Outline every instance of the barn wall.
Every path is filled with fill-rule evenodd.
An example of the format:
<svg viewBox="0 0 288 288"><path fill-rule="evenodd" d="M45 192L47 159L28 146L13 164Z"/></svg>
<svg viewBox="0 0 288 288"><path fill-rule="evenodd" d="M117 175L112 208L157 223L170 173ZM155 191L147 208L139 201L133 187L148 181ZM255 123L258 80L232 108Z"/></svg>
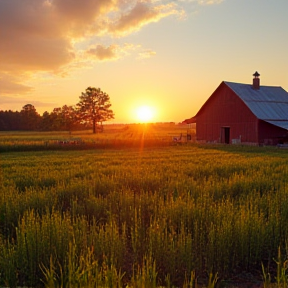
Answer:
<svg viewBox="0 0 288 288"><path fill-rule="evenodd" d="M229 138L229 144L236 141L250 143L258 143L258 120L243 102L239 98L225 83L221 83L220 85L203 106L197 114L196 135L198 141L213 142L218 143L224 141L223 136L224 127L228 128L230 133Z"/></svg>
<svg viewBox="0 0 288 288"><path fill-rule="evenodd" d="M281 143L288 141L287 140L288 135L286 130L284 129L271 124L264 121L259 120L259 142L260 144L269 145L275 145Z"/></svg>

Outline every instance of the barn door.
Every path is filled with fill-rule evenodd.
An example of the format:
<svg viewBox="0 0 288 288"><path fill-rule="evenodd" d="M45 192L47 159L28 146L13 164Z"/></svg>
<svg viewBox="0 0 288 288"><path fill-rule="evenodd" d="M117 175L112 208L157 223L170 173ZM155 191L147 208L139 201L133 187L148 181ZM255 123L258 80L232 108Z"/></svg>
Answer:
<svg viewBox="0 0 288 288"><path fill-rule="evenodd" d="M230 142L230 127L221 127L221 143L229 144Z"/></svg>

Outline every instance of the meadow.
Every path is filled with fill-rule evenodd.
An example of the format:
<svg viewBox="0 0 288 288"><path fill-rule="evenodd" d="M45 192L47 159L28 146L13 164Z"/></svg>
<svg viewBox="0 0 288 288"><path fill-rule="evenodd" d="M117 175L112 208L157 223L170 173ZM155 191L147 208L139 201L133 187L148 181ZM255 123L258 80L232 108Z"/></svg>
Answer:
<svg viewBox="0 0 288 288"><path fill-rule="evenodd" d="M145 141L145 146L166 145L170 145L174 137L179 138L183 135L181 142L187 142L187 134L191 135L191 139L195 137L195 128L187 129L186 125L177 125L173 123L145 124L132 124L126 125L120 124L104 125L104 133L92 134L92 130L77 131L67 132L69 131L46 132L22 131L0 132L0 151L4 152L15 151L60 150L69 150L95 148L100 148L139 147L139 141L141 142ZM76 144L74 145L64 145L66 144ZM63 144L62 146L58 144Z"/></svg>
<svg viewBox="0 0 288 288"><path fill-rule="evenodd" d="M175 144L171 140L171 134L178 134L180 128L167 128L162 134L157 129L137 131L122 127L121 131L117 129L97 136L81 132L72 135L44 133L1 133L0 146L0 286L14 287L18 286L41 287L118 287L150 288L163 287L251 287L255 284L264 287L287 287L288 219L288 150L274 147L250 147L231 145L200 145L184 142ZM85 145L57 145L52 141L80 138ZM156 136L143 138L143 134Z"/></svg>

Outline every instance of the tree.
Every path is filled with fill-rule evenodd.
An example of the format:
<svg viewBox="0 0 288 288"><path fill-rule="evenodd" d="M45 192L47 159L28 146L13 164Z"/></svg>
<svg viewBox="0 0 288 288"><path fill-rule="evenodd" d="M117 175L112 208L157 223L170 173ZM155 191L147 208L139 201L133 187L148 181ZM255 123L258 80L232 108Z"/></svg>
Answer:
<svg viewBox="0 0 288 288"><path fill-rule="evenodd" d="M20 114L21 114L22 128L24 130L36 130L41 120L41 117L37 112L35 108L32 104L27 104L23 106L21 111Z"/></svg>
<svg viewBox="0 0 288 288"><path fill-rule="evenodd" d="M0 131L4 131L21 130L21 124L22 122L20 112L16 111L17 112L14 112L10 110L9 111L5 110L7 111L0 111Z"/></svg>
<svg viewBox="0 0 288 288"><path fill-rule="evenodd" d="M78 115L80 122L85 124L92 125L94 135L96 132L98 123L100 123L103 132L102 123L110 119L114 119L114 112L110 109L111 105L109 95L104 92L99 88L92 87L88 87L85 91L81 96L79 96L80 100L77 106Z"/></svg>
<svg viewBox="0 0 288 288"><path fill-rule="evenodd" d="M76 121L76 114L75 109L71 106L64 105L60 110L61 124L64 130L68 130L70 133Z"/></svg>
<svg viewBox="0 0 288 288"><path fill-rule="evenodd" d="M50 112L45 111L42 116L40 126L40 130L47 131L49 131L51 128L52 124L51 117L49 113Z"/></svg>

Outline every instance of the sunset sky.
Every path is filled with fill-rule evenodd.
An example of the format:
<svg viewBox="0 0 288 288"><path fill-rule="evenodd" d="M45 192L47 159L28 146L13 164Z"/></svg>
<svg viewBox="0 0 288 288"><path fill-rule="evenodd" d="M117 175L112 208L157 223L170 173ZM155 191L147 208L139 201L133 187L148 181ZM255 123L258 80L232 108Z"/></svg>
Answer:
<svg viewBox="0 0 288 288"><path fill-rule="evenodd" d="M115 116L113 123L123 123L138 122L134 112L142 105L153 107L153 122L180 121L195 115L200 108L223 80L242 83L252 83L253 73L257 70L260 74L260 85L282 86L288 92L288 0L282 0L78 0L0 0L0 110L20 111L25 104L33 104L40 115L45 111L51 112L53 108L76 104L81 94L89 85L98 88L109 94Z"/></svg>

